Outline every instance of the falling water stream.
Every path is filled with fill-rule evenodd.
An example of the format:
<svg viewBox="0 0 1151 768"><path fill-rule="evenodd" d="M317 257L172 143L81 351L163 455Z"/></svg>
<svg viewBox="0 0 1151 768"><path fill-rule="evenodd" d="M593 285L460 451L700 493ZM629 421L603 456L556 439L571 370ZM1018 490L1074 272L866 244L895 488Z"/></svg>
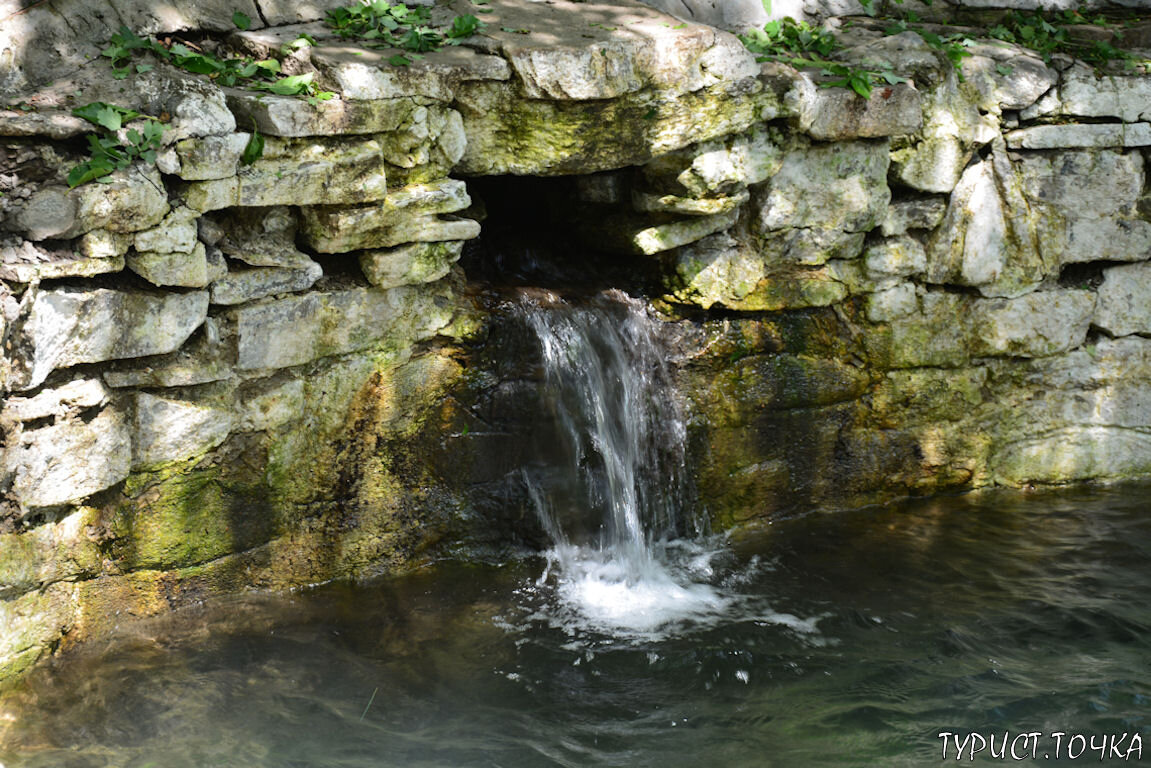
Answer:
<svg viewBox="0 0 1151 768"><path fill-rule="evenodd" d="M660 345L659 324L637 300L608 292L585 304L523 299L512 310L538 339L547 429L538 434L562 461L524 466L523 476L551 542L548 552L497 565L445 562L406 576L359 585L335 584L286 596L243 596L129 626L108 644L91 644L34 674L24 685L0 696L0 764L7 768L529 768L555 766L778 768L940 765L950 732L962 739L1036 732L1034 760L1048 764L1100 762L1096 751L1068 749L1073 736L1119 739L1127 756L1135 737L1151 738L1151 486L1143 484L1041 493L985 492L826 515L808 515L726 537L708 533L685 466L684 419ZM1018 762L982 751L976 763Z"/></svg>
<svg viewBox="0 0 1151 768"><path fill-rule="evenodd" d="M715 575L709 561L719 554L698 536L705 527L700 515L686 506L689 486L685 457L685 424L658 334L660 324L644 303L617 291L608 291L586 306L574 306L555 299L542 306L537 298L521 300L518 310L539 341L546 397L569 465L556 482L524 472L541 520L555 546L547 553L549 568L539 582L555 589L554 617L571 629L600 630L617 635L649 635L662 629L722 613L730 599L707 582ZM678 539L680 533L695 532L696 543Z"/></svg>

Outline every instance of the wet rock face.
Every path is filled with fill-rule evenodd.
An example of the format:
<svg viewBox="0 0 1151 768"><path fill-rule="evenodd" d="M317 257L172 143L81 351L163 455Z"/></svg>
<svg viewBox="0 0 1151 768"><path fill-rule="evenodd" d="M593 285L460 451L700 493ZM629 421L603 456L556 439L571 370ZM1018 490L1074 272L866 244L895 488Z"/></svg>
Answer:
<svg viewBox="0 0 1151 768"><path fill-rule="evenodd" d="M64 636L81 639L125 606L142 615L252 586L281 588L404 567L438 542L490 552L544 542L519 470L556 450L536 429L540 405L534 353L500 312L477 305L461 264L509 210L533 219L522 226L567 256L533 271L573 285L642 287L665 312L669 354L689 409L690 456L701 493L721 526L813 508L838 508L942 489L1119 478L1151 473L1149 373L1151 222L1148 175L1149 77L1135 70L1107 73L1005 44L973 44L962 77L916 32L886 35L861 23L840 31L844 62L889 68L906 81L876 87L867 98L779 62L758 63L730 31L764 23L763 3L701 0L490 1L483 33L402 66L317 24L329 4L178 4L167 15L142 7L85 5L86 31L63 23L70 5L32 5L0 27L0 94L33 110L0 110L0 617L16 630L0 640L0 676L29 664ZM316 40L285 63L336 95L318 101L219 86L161 62L116 81L92 59L123 19L139 33L211 31L222 50L266 58L305 32ZM154 163L139 163L71 190L65 181L91 126L71 114L77 94L164 117L168 128ZM854 0L775 1L774 13L817 18L863 10ZM555 181L546 201L508 181L510 200L484 199L482 175ZM438 2L437 20L475 11L474 4ZM517 272L496 261L483 277L511 281ZM240 33L229 22L239 8L257 28Z"/></svg>

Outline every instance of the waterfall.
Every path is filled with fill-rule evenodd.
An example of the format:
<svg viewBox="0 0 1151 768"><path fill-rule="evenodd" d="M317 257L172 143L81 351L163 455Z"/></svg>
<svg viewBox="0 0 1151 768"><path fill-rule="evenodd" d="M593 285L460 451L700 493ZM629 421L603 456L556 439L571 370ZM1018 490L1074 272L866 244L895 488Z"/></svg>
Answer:
<svg viewBox="0 0 1151 768"><path fill-rule="evenodd" d="M642 302L617 291L607 291L583 306L524 297L516 308L538 340L542 364L544 394L555 423L555 435L567 466L550 473L524 471L542 523L555 544L548 553L549 569L542 581L554 578L565 625L613 633L646 635L723 608L725 601L706 581L712 575L710 561L714 553L699 545L701 518L690 509L685 456L685 425L660 338L660 322ZM697 533L696 539L678 537Z"/></svg>

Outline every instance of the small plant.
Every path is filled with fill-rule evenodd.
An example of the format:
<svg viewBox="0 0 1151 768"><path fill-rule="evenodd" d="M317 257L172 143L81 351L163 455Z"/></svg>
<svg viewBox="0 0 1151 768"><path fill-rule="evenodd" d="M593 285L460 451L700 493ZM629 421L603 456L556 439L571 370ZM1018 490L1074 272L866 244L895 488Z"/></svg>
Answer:
<svg viewBox="0 0 1151 768"><path fill-rule="evenodd" d="M768 22L764 27L740 36L741 41L753 53L757 54L757 62L778 61L798 67L811 67L819 69L826 76L833 78L819 83L821 87L845 87L864 98L869 98L875 85L905 82L904 78L898 76L890 69L878 70L851 66L847 64L825 59L840 46L833 33L790 18Z"/></svg>
<svg viewBox="0 0 1151 768"><path fill-rule="evenodd" d="M1128 66L1134 66L1135 57L1107 42L1101 41L1084 42L1073 40L1065 25L1090 25L1112 27L1117 38L1122 38L1122 30L1102 16L1090 18L1078 11L1065 11L1049 16L1036 12L1028 13L1009 11L1000 22L989 29L989 35L994 38L1024 46L1039 53L1045 62L1049 62L1054 54L1061 53L1080 58L1098 67L1102 67L1113 61L1123 62Z"/></svg>
<svg viewBox="0 0 1151 768"><path fill-rule="evenodd" d="M139 159L154 165L160 147L165 126L156 119L132 110L102 102L94 102L73 110L73 114L90 122L101 130L87 135L90 156L86 161L70 169L67 178L68 187L73 188L90 181L101 181L117 170L126 168ZM121 130L126 124L136 120L143 120L139 130L132 128L127 129L121 138Z"/></svg>
<svg viewBox="0 0 1151 768"><path fill-rule="evenodd" d="M151 38L142 38L125 26L118 31L101 54L111 60L114 76L122 78L127 76L136 51L142 51L169 62L190 73L206 75L222 86L242 86L281 95L294 95L305 96L314 101L331 99L335 93L320 90L315 86L312 73L290 76L281 76L281 63L276 59L254 60L247 58L220 58L208 52L192 48L188 43L174 42L168 48ZM137 64L136 71L145 71L151 65Z"/></svg>
<svg viewBox="0 0 1151 768"><path fill-rule="evenodd" d="M402 3L393 4L384 0L363 0L357 5L329 10L325 19L327 26L344 38L353 38L364 41L375 41L379 47L396 48L415 54L437 51L445 45L456 45L463 39L483 31L486 25L474 15L469 14L455 17L448 29L442 32L432 28L429 8L423 7L409 8ZM406 66L412 60L401 53L388 59L393 65Z"/></svg>

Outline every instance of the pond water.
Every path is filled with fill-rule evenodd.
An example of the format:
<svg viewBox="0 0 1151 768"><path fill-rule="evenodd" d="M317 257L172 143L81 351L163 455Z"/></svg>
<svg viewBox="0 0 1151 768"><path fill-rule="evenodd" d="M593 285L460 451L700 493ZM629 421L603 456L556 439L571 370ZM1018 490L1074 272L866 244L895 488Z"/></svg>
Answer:
<svg viewBox="0 0 1151 768"><path fill-rule="evenodd" d="M1119 749L1126 757L1137 734L1151 743L1151 488L1145 484L1041 493L990 492L780 521L759 531L655 550L671 574L686 573L711 596L706 607L624 629L572 603L553 561L535 556L502 565L439 564L404 577L363 585L328 586L282 598L251 597L206 609L188 610L41 670L0 702L0 762L7 768L208 768L349 768L471 766L912 766L941 764L945 732L1015 740L1016 753L1052 763L1100 761L1086 740L1128 734ZM981 751L976 762L1016 762Z"/></svg>

